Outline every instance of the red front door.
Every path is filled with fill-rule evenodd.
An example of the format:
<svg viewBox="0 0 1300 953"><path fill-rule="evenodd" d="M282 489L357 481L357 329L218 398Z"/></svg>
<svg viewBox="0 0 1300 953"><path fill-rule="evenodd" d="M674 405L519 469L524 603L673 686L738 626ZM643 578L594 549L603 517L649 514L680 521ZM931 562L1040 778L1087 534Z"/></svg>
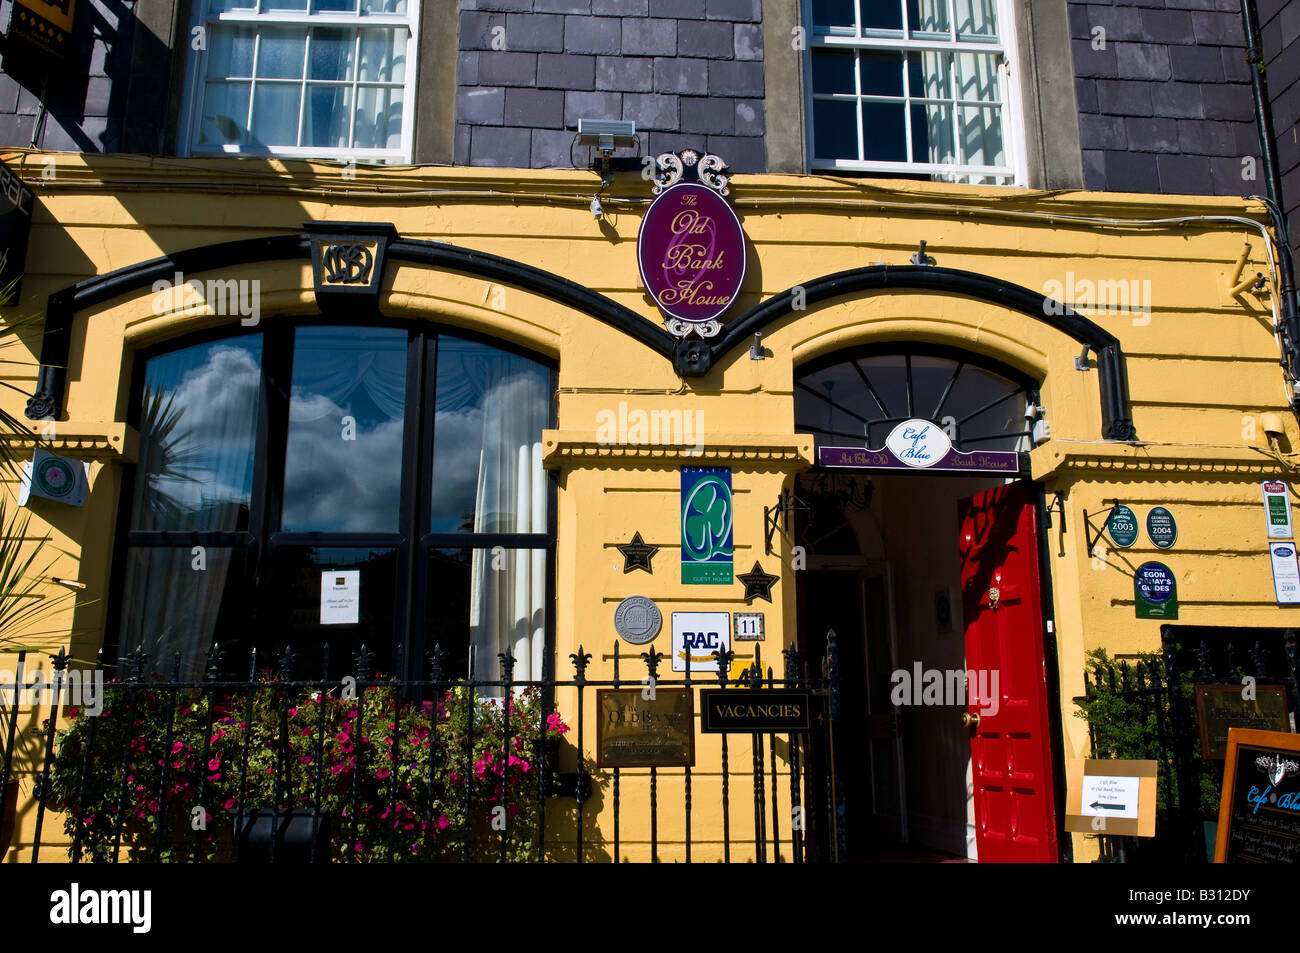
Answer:
<svg viewBox="0 0 1300 953"><path fill-rule="evenodd" d="M1032 486L1016 482L959 501L959 540L968 680L968 715L980 718L971 728L973 791L978 859L983 862L1055 862L1059 860L1044 648L1045 628L1041 600L1037 510ZM977 697L979 687L992 697Z"/></svg>

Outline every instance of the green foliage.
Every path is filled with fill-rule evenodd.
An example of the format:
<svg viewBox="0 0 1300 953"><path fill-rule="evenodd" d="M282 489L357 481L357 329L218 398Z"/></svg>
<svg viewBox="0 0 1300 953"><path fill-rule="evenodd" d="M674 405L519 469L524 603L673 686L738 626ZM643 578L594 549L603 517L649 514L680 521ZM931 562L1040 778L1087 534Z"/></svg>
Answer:
<svg viewBox="0 0 1300 953"><path fill-rule="evenodd" d="M1107 679L1093 686L1088 698L1076 699L1076 715L1089 723L1094 758L1154 760L1158 763L1157 809L1162 811L1178 804L1178 792L1171 789L1170 779L1176 777L1176 756L1171 739L1162 739L1159 730L1156 698L1166 707L1162 713L1167 725L1173 723L1168 708L1169 694L1139 696L1125 690L1117 674L1115 690L1111 689ZM1216 765L1202 761L1197 753L1189 753L1187 770L1193 772L1199 791L1199 810L1207 819L1217 816L1220 780ZM1102 648L1087 652L1085 669L1091 677L1099 667L1104 673L1118 666ZM1137 659L1150 675L1154 673L1161 685L1167 684L1162 661L1158 653L1142 654ZM1192 681L1184 680L1176 687L1183 712L1195 712L1194 687ZM1130 675L1129 689L1137 688L1135 679Z"/></svg>
<svg viewBox="0 0 1300 953"><path fill-rule="evenodd" d="M387 686L366 688L354 701L322 693L295 694L271 682L250 693L209 697L201 690L170 692L145 683L134 689L118 684L107 687L104 711L97 718L73 711L71 726L59 733L52 777L52 806L65 813L65 830L71 839L80 828L83 856L98 860L110 859L118 826L124 855L134 860L152 860L162 823L161 861L232 860L234 826L240 809L310 809L315 801L331 816L332 859L369 862L459 859L496 860L504 838L507 860L522 861L536 857L540 762L544 741L557 742L569 729L557 715L544 712L535 688L502 702L476 697L467 686L454 686L435 702L408 702Z"/></svg>

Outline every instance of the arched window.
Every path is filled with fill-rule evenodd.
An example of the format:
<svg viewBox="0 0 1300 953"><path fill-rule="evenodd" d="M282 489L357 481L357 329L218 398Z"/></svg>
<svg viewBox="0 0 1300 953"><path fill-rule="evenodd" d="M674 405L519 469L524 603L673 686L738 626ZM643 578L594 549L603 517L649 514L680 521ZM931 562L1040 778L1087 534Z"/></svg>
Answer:
<svg viewBox="0 0 1300 953"><path fill-rule="evenodd" d="M958 451L1026 451L1032 449L1032 432L1026 411L1038 403L1037 385L1017 371L990 360L953 349L922 345L891 345L837 354L796 371L795 394L796 431L815 434L818 446L856 446L880 448L895 425L911 418L926 419L943 428Z"/></svg>
<svg viewBox="0 0 1300 953"><path fill-rule="evenodd" d="M163 675L201 676L208 648L220 642L229 672L247 671L249 648L270 666L290 647L296 672L311 678L322 672L328 643L330 677L353 670L355 655L364 643L378 672L416 674L435 643L444 650L444 672L484 679L498 678L498 652L514 654L517 680L539 679L547 666L553 583L552 485L541 466L541 433L552 422L554 383L550 366L497 344L426 328L285 321L265 330L217 337L146 353L137 363L132 422L141 433L139 461L125 491L111 618L121 651L143 647Z"/></svg>

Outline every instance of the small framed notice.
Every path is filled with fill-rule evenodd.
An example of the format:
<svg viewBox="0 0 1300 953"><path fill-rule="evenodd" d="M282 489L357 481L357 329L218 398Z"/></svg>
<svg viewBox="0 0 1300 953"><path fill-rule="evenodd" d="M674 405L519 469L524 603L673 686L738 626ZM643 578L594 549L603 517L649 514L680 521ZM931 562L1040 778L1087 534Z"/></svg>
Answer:
<svg viewBox="0 0 1300 953"><path fill-rule="evenodd" d="M1289 542L1270 542L1269 547L1275 590L1276 602L1280 605L1300 604L1300 564L1297 564L1296 543Z"/></svg>
<svg viewBox="0 0 1300 953"><path fill-rule="evenodd" d="M1288 485L1280 481L1264 480L1262 484L1262 489L1267 521L1267 536L1271 539L1293 539L1292 516Z"/></svg>
<svg viewBox="0 0 1300 953"><path fill-rule="evenodd" d="M1157 762L1153 760L1095 759L1073 759L1068 763L1065 830L1083 833L1147 837L1155 837L1157 772Z"/></svg>
<svg viewBox="0 0 1300 953"><path fill-rule="evenodd" d="M320 625L355 624L359 622L360 584L360 570L324 570L321 576Z"/></svg>

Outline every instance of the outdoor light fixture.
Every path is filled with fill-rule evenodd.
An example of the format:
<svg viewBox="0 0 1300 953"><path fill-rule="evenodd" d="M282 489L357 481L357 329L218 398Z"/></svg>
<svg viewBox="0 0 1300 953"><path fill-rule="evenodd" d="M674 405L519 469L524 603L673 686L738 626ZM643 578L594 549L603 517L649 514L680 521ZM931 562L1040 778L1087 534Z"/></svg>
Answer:
<svg viewBox="0 0 1300 953"><path fill-rule="evenodd" d="M609 170L609 158L616 148L635 146L637 142L635 125L634 121L611 120L579 119L578 128L578 142L582 145L594 146L601 154L601 165L602 189L610 185ZM593 215L598 216L593 206Z"/></svg>
<svg viewBox="0 0 1300 953"><path fill-rule="evenodd" d="M599 199L599 195L594 195L589 207L593 218L599 219L603 213L603 207Z"/></svg>
<svg viewBox="0 0 1300 953"><path fill-rule="evenodd" d="M1260 423L1267 436L1270 447L1275 451L1279 449L1280 441L1286 432L1280 415L1273 413L1266 413L1260 416Z"/></svg>

